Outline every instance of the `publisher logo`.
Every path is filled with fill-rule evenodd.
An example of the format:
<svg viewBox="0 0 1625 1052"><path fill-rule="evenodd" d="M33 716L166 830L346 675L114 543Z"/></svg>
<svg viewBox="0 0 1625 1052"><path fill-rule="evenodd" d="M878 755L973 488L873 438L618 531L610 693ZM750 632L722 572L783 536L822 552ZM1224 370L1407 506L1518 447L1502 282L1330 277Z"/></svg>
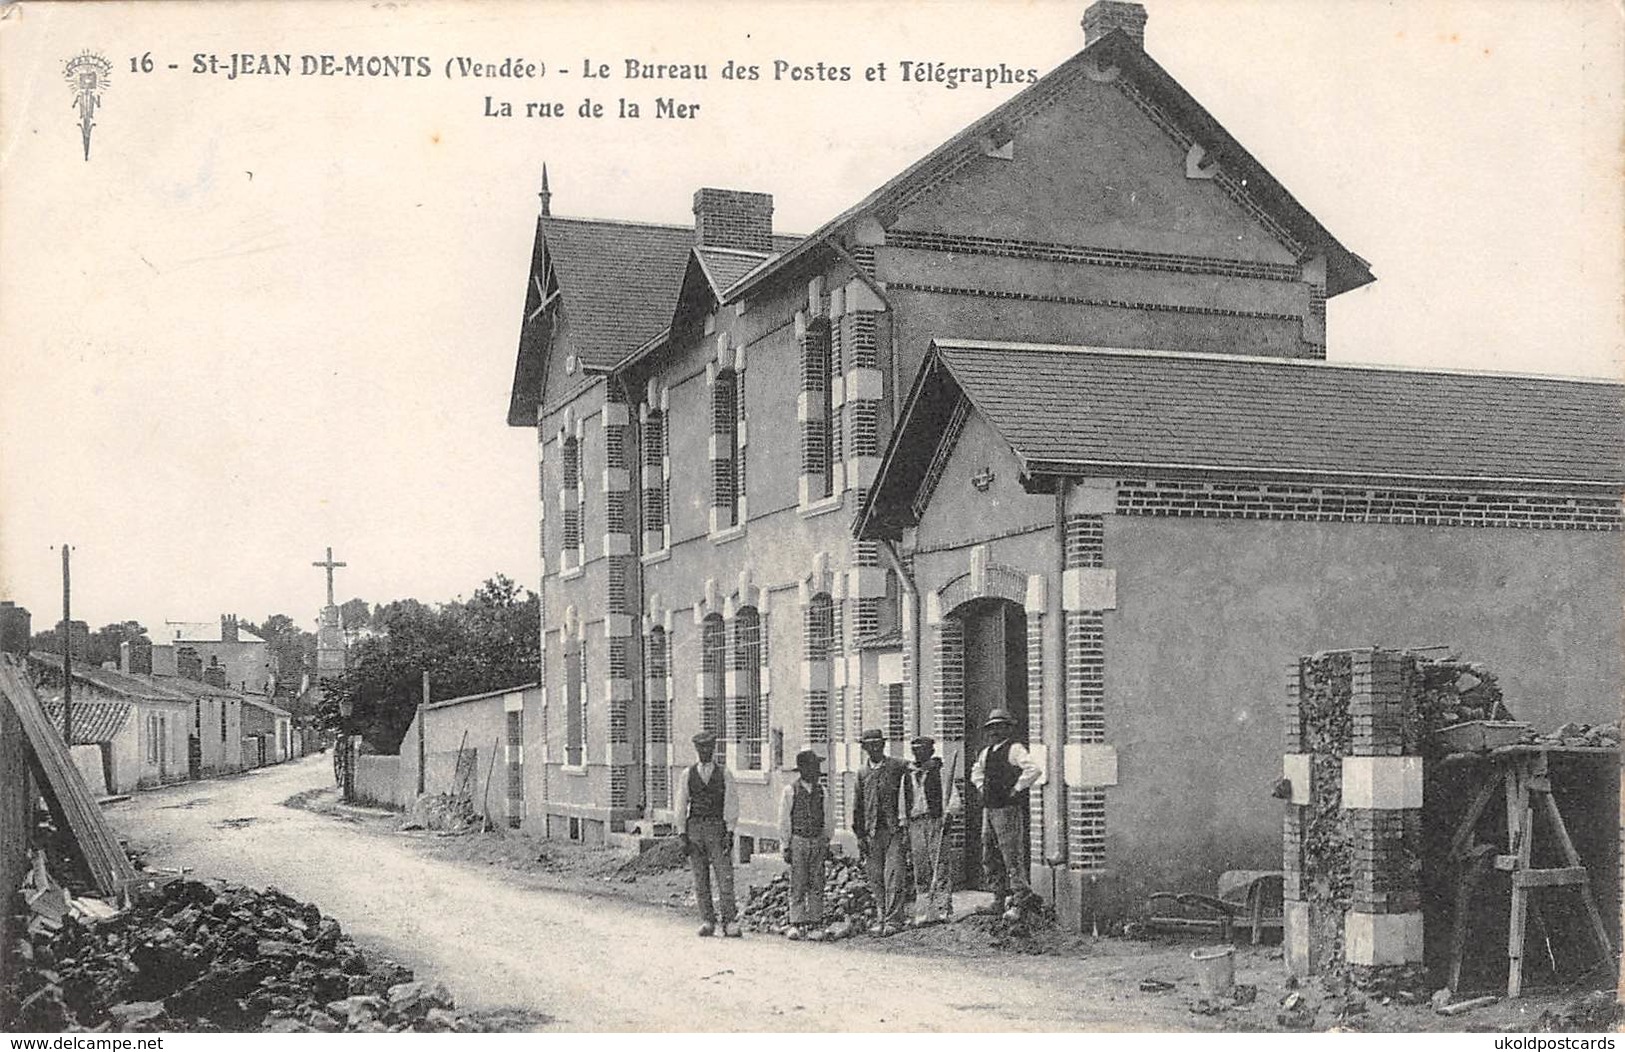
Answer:
<svg viewBox="0 0 1625 1052"><path fill-rule="evenodd" d="M111 62L99 53L86 50L68 60L65 65L65 75L74 93L74 106L79 110L79 120L85 160L89 160L91 135L95 122L94 118L102 103L102 94L110 83Z"/></svg>

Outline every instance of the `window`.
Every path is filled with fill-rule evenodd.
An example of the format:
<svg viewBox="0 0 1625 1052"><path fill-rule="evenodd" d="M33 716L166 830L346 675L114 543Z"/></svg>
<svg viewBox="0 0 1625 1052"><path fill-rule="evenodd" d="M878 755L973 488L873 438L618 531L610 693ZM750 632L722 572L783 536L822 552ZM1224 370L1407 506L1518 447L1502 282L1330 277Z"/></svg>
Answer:
<svg viewBox="0 0 1625 1052"><path fill-rule="evenodd" d="M146 720L147 738L147 762L154 765L158 763L158 719L156 714L149 713Z"/></svg>
<svg viewBox="0 0 1625 1052"><path fill-rule="evenodd" d="M702 693L700 717L702 730L713 731L719 736L718 757L722 757L724 751L721 739L726 736L725 706L727 641L725 628L721 614L709 614L702 623L701 653Z"/></svg>
<svg viewBox="0 0 1625 1052"><path fill-rule="evenodd" d="M735 617L731 669L734 674L735 734L742 752L738 762L743 770L761 770L763 765L765 734L761 688L762 628L760 616L755 608L746 607L739 610Z"/></svg>
<svg viewBox="0 0 1625 1052"><path fill-rule="evenodd" d="M221 701L219 707L219 731L221 743L227 741L227 702Z"/></svg>
<svg viewBox="0 0 1625 1052"><path fill-rule="evenodd" d="M742 387L738 371L727 369L716 374L712 390L712 423L713 529L726 529L740 524L741 500L744 494L744 468L740 444L740 424L743 413Z"/></svg>
<svg viewBox="0 0 1625 1052"><path fill-rule="evenodd" d="M565 439L563 445L563 475L561 501L561 510L563 525L563 555L567 566L578 560L583 543L583 529L581 507L581 459L580 440L573 436Z"/></svg>
<svg viewBox="0 0 1625 1052"><path fill-rule="evenodd" d="M583 766L586 740L586 667L585 650L580 640L566 638L564 656L566 687L566 765L571 766Z"/></svg>
<svg viewBox="0 0 1625 1052"><path fill-rule="evenodd" d="M887 708L887 740L893 742L901 742L907 739L903 683L891 683L884 685Z"/></svg>
<svg viewBox="0 0 1625 1052"><path fill-rule="evenodd" d="M665 413L658 409L650 409L642 423L642 466L644 553L666 549L665 529L668 521L669 482L665 476L665 464L668 453Z"/></svg>
<svg viewBox="0 0 1625 1052"><path fill-rule="evenodd" d="M825 318L815 318L806 325L801 337L802 373L802 439L801 444L802 474L806 479L806 501L811 502L831 496L833 492L834 445L833 368L829 321Z"/></svg>
<svg viewBox="0 0 1625 1052"><path fill-rule="evenodd" d="M648 704L648 742L652 745L668 745L671 739L670 710L667 678L668 674L668 651L666 630L658 624L649 630L646 643L646 693ZM664 761L654 762L652 749L649 766L648 788L650 807L663 809L670 806L670 792L668 770Z"/></svg>

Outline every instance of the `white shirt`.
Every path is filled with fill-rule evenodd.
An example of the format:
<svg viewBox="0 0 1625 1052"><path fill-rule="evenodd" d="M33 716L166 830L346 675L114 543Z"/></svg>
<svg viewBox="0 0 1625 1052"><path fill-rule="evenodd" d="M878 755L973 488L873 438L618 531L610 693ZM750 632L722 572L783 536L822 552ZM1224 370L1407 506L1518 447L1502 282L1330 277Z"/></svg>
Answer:
<svg viewBox="0 0 1625 1052"><path fill-rule="evenodd" d="M680 776L674 805L675 815L674 826L677 833L681 835L687 832L689 804L689 775L691 770L698 769L701 780L708 784L719 767L714 761L708 764L697 764L684 768ZM736 826L739 812L739 796L733 772L725 766L721 766L724 783L723 824L730 831Z"/></svg>
<svg viewBox="0 0 1625 1052"><path fill-rule="evenodd" d="M1027 790L1033 785L1043 783L1044 771L1032 758L1025 746L1018 742L1011 742L1006 759L1021 770L1012 791L1018 793ZM970 776L971 782L979 791L983 789L985 780L985 763L992 745L981 750L972 768Z"/></svg>

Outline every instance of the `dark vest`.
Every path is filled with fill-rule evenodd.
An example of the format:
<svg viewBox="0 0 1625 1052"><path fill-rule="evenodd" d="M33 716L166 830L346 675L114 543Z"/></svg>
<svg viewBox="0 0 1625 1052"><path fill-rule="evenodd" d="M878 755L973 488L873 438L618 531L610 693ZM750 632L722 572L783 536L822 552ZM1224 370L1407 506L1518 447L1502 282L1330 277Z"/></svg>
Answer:
<svg viewBox="0 0 1625 1052"><path fill-rule="evenodd" d="M924 786L928 816L934 818L941 818L943 814L943 792L941 768L940 762L933 762L925 771ZM912 816L916 808L914 770L912 764L902 780L905 813Z"/></svg>
<svg viewBox="0 0 1625 1052"><path fill-rule="evenodd" d="M808 838L820 839L824 836L825 828L824 795L821 789L816 789L812 792L804 792L798 783L793 794L791 814L791 830L793 835Z"/></svg>
<svg viewBox="0 0 1625 1052"><path fill-rule="evenodd" d="M709 782L701 779L697 764L690 766L688 773L688 820L713 819L719 821L723 819L726 788L725 775L720 765L715 767Z"/></svg>
<svg viewBox="0 0 1625 1052"><path fill-rule="evenodd" d="M1018 804L1026 805L1027 792L1015 793L1014 788L1022 769L1009 761L1008 756L1013 741L990 747L984 762L984 782L983 786L984 806L992 808L1000 808Z"/></svg>

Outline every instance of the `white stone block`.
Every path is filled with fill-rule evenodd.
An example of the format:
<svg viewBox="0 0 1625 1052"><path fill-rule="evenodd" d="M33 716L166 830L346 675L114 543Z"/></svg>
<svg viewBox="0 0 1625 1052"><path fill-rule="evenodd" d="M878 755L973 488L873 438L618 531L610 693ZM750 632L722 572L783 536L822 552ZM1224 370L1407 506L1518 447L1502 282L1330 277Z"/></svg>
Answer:
<svg viewBox="0 0 1625 1052"><path fill-rule="evenodd" d="M1423 961L1424 939L1423 913L1419 912L1396 914L1370 914L1351 911L1345 915L1344 950L1348 963L1367 966L1408 964Z"/></svg>
<svg viewBox="0 0 1625 1052"><path fill-rule="evenodd" d="M629 422L629 406L624 403L605 403L602 410L602 425L606 428L620 426L627 426Z"/></svg>
<svg viewBox="0 0 1625 1052"><path fill-rule="evenodd" d="M604 490L608 492L626 492L630 487L629 472L627 468L605 468L602 473L602 485Z"/></svg>
<svg viewBox="0 0 1625 1052"><path fill-rule="evenodd" d="M883 685L892 684L901 684L903 680L903 664L901 652L883 652L877 655L877 670L878 682Z"/></svg>
<svg viewBox="0 0 1625 1052"><path fill-rule="evenodd" d="M1302 978L1311 975L1312 962L1309 917L1309 904L1303 901L1289 900L1283 903L1283 945L1289 974Z"/></svg>
<svg viewBox="0 0 1625 1052"><path fill-rule="evenodd" d="M883 373L878 368L855 368L847 372L844 383L845 397L850 400L881 401L884 396L884 382Z"/></svg>
<svg viewBox="0 0 1625 1052"><path fill-rule="evenodd" d="M858 488L867 488L872 487L877 476L881 457L851 457L846 460L847 470L847 479L851 487Z"/></svg>
<svg viewBox="0 0 1625 1052"><path fill-rule="evenodd" d="M1381 757L1349 756L1342 760L1342 804L1345 809L1357 808L1390 810L1421 807L1423 796L1423 759L1417 756Z"/></svg>
<svg viewBox="0 0 1625 1052"><path fill-rule="evenodd" d="M1047 605L1047 578L1041 574L1034 574L1028 576L1024 609L1029 616L1041 616L1046 613Z"/></svg>
<svg viewBox="0 0 1625 1052"><path fill-rule="evenodd" d="M633 615L612 613L604 616L605 638L630 638L634 633Z"/></svg>
<svg viewBox="0 0 1625 1052"><path fill-rule="evenodd" d="M848 571L849 596L855 598L884 598L887 593L887 570L882 567L855 567Z"/></svg>
<svg viewBox="0 0 1625 1052"><path fill-rule="evenodd" d="M510 692L504 695L503 702L505 712L523 711L523 704L524 696L522 692Z"/></svg>
<svg viewBox="0 0 1625 1052"><path fill-rule="evenodd" d="M845 307L848 312L863 312L880 313L886 311L886 305L864 281L855 277L845 287Z"/></svg>
<svg viewBox="0 0 1625 1052"><path fill-rule="evenodd" d="M1291 786L1291 794L1289 802L1294 805L1309 805L1311 798L1311 758L1309 754L1297 753L1288 753L1283 755L1283 777L1289 781Z"/></svg>
<svg viewBox="0 0 1625 1052"><path fill-rule="evenodd" d="M631 540L629 534L619 533L606 533L603 538L603 553L606 557L628 555L631 551Z"/></svg>
<svg viewBox="0 0 1625 1052"><path fill-rule="evenodd" d="M1115 568L1078 567L1063 570L1063 609L1070 612L1116 609Z"/></svg>
<svg viewBox="0 0 1625 1052"><path fill-rule="evenodd" d="M1067 743L1063 749L1065 782L1069 786L1079 787L1090 786L1115 786L1117 782L1117 754L1114 746L1101 743ZM1036 756L1040 750L1035 746L1028 751Z"/></svg>
<svg viewBox="0 0 1625 1052"><path fill-rule="evenodd" d="M1102 515L1115 513L1116 507L1116 485L1114 480L1089 478L1080 481L1069 490L1066 502L1066 509L1069 514L1082 515Z"/></svg>

